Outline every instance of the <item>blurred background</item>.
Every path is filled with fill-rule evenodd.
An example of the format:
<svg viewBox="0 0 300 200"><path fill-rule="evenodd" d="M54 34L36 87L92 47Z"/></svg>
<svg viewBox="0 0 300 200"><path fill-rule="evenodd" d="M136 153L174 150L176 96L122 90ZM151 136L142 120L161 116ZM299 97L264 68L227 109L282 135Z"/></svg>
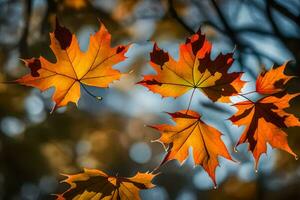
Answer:
<svg viewBox="0 0 300 200"><path fill-rule="evenodd" d="M55 16L78 37L81 49L86 51L89 41L89 36L97 31L99 27L98 19L102 21L111 33L114 45L121 44L134 43L127 54L128 60L114 67L124 72L134 71L112 84L110 90L88 87L92 93L102 96L103 100L99 102L84 92L77 108L72 103L50 115L53 104L51 100L53 89L41 94L37 89L11 84L0 84L0 200L23 200L54 199L49 194L60 192L68 187L58 182L64 178L59 173L79 173L84 168L96 168L111 174L118 174L124 176L132 176L138 171L144 172L153 170L160 162L166 152L160 144L151 142L159 137L159 133L145 126L160 123L172 123L164 111L172 112L187 108L190 92L175 100L171 98L163 98L134 83L142 79L142 74L154 73L148 63L153 41L176 58L178 57L178 46L188 36L200 28L213 44L213 57L221 52L226 53L235 49L235 62L231 70L247 72L243 79L249 81L242 92L253 91L255 77L262 68L269 68L274 64L280 64L291 59L287 74L300 75L300 0L56 0L0 0L0 81L13 80L28 72L19 59L43 56L55 62L55 58L49 48L49 34L53 29ZM246 144L239 147L237 153L233 152L233 148L243 129L235 127L227 120L236 110L229 105L210 102L200 91L194 97L191 109L201 112L203 120L217 128L224 134L222 138L235 159L241 163L234 163L220 158L220 166L216 169L218 188L214 190L212 182L204 170L200 166L193 168L193 160L189 158L181 167L176 160L169 162L159 169L163 172L153 180L157 187L140 193L145 200L248 199L300 199L300 164L289 154L269 148L267 154L262 156L256 175L252 155L248 152ZM290 146L299 156L300 152L300 139L299 128L288 128ZM289 111L299 117L300 106L299 99L295 98ZM299 91L299 80L293 79L289 85L289 91L294 92ZM240 101L245 99L236 98L232 101Z"/></svg>

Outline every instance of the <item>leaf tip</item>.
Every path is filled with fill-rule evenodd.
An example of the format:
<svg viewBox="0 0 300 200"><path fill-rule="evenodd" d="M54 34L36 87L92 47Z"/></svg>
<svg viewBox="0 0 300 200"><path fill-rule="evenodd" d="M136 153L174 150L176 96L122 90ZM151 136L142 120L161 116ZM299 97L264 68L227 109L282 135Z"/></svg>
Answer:
<svg viewBox="0 0 300 200"><path fill-rule="evenodd" d="M65 50L70 46L72 39L72 33L65 27L61 26L57 17L56 16L56 20L54 34L55 37L59 43L62 49Z"/></svg>
<svg viewBox="0 0 300 200"><path fill-rule="evenodd" d="M169 54L158 47L157 43L155 42L153 46L153 49L151 53L150 54L150 61L153 63L158 65L162 67L164 64L165 63L169 61Z"/></svg>

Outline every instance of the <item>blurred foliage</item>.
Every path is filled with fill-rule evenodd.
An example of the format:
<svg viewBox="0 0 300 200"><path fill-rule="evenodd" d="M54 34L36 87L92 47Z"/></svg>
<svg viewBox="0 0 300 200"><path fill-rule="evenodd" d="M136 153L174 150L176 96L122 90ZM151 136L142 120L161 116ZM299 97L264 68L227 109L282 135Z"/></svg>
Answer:
<svg viewBox="0 0 300 200"><path fill-rule="evenodd" d="M215 44L215 52L236 50L236 67L255 76L262 66L270 67L273 63L280 64L289 59L294 60L289 69L288 74L300 75L300 2L296 0L187 0L49 0L0 0L0 62L1 70L0 81L9 81L21 76L26 70L18 58L27 58L42 55L54 61L53 55L49 48L49 32L53 30L55 15L66 26L79 36L81 47L86 46L88 36L98 28L98 19L104 23L111 33L114 44L134 42L131 55L123 71L134 71L107 91L90 90L105 96L103 102L97 102L89 96L85 94L77 109L73 104L64 109L59 109L56 113L49 115L52 104L50 99L51 91L43 94L34 89L11 84L0 84L0 199L54 199L49 194L64 190L65 185L57 185L62 178L59 173L77 173L84 168L97 168L112 174L118 173L123 176L132 176L138 171L152 170L159 163L164 151L160 144L150 142L158 137L158 133L144 126L166 119L164 115L157 113L156 110L167 111L166 107L151 102L162 101L158 96L153 100L140 94L147 92L134 84L148 68L149 53L153 40L161 43L163 47L176 54L177 45L187 36L200 27ZM246 148L233 155L241 164L222 162L228 166L217 169L219 188L212 191L212 183L200 167L193 169L189 159L181 168L176 161L170 162L161 168L163 173L153 181L158 187L142 193L143 199L285 199L300 199L300 164L290 156L278 151L270 153L261 164L265 168L254 175L253 162ZM288 130L290 147L300 155L300 142L299 128L292 128ZM231 130L230 123L225 135L231 139L228 148L232 149L240 129L237 134L230 135ZM299 98L292 102L292 110L299 118L300 107ZM299 79L292 80L289 89L294 92L299 91ZM224 108L205 104L200 107L209 112ZM174 105L180 107L180 103Z"/></svg>

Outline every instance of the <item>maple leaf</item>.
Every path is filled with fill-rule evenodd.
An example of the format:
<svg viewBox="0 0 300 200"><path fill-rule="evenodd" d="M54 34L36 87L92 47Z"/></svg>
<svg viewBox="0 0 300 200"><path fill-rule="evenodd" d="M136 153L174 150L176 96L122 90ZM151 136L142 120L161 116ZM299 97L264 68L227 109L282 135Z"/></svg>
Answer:
<svg viewBox="0 0 300 200"><path fill-rule="evenodd" d="M57 195L57 200L75 200L80 199L89 200L110 199L114 200L125 199L129 199L140 200L139 191L145 189L153 188L154 186L151 182L155 175L150 173L138 173L134 176L130 178L114 176L110 176L103 172L99 170L93 169L84 169L83 173L72 175L64 175L68 177L63 182L67 183L71 186L68 190L61 194Z"/></svg>
<svg viewBox="0 0 300 200"><path fill-rule="evenodd" d="M291 150L288 144L287 138L287 134L281 129L294 126L300 126L299 120L293 115L288 113L283 110L290 106L289 103L290 100L299 95L300 94L279 94L279 96L268 96L261 99L256 102L253 102L249 100L241 102L235 104L238 110L230 119L235 125L241 126L245 126L243 133L236 145L237 146L243 143L249 143L249 149L252 153L255 159L255 168L257 169L259 159L262 153L266 153L268 143L274 148L278 148L283 150L291 154L297 158L295 153Z"/></svg>
<svg viewBox="0 0 300 200"><path fill-rule="evenodd" d="M87 91L84 85L106 88L112 81L120 79L121 73L117 70L112 68L112 66L122 61L126 58L124 54L127 52L129 46L119 46L111 48L110 44L111 40L111 36L103 24L101 23L100 30L90 37L90 44L87 51L83 52L80 50L78 42L76 38L67 28L60 26L57 19L54 33L50 33L51 44L50 46L56 58L56 62L52 63L44 58L42 57L24 60L26 65L32 72L15 81L21 84L38 88L43 91L55 86L55 91L52 98L55 103L53 110L53 112L56 108L64 106L70 102L77 104L80 97L80 85Z"/></svg>
<svg viewBox="0 0 300 200"><path fill-rule="evenodd" d="M285 85L290 79L294 77L295 76L288 76L284 74L284 71L286 67L287 63L287 62L275 69L272 67L269 71L265 71L261 72L256 81L256 91L261 94L266 94L268 95L277 93L282 91L285 89Z"/></svg>
<svg viewBox="0 0 300 200"><path fill-rule="evenodd" d="M151 126L161 132L161 137L157 141L162 143L165 147L167 149L167 153L161 165L170 160L177 159L181 164L187 159L189 152L189 148L192 147L193 151L193 157L195 165L201 165L207 172L213 181L216 187L215 170L219 163L218 160L218 156L222 156L232 161L230 154L229 154L225 145L221 139L221 133L216 129L210 126L205 123L200 119L201 117L197 112L189 110L183 110L178 112L172 113L168 113L172 118L175 123L175 125L164 124Z"/></svg>
<svg viewBox="0 0 300 200"><path fill-rule="evenodd" d="M150 55L151 58L150 63L157 73L156 75L145 75L143 80L137 83L150 89L152 92L161 94L164 97L173 97L175 98L182 95L191 89L195 90L198 89L208 96L213 101L230 102L230 97L238 94L245 83L245 82L241 80L242 72L237 72L227 73L234 60L233 57L233 53L224 54L219 54L213 61L211 58L211 51L212 45L199 30L198 32L187 39L185 44L181 44L179 50L179 60L175 61L169 54L158 47L156 43L154 45L153 50Z"/></svg>

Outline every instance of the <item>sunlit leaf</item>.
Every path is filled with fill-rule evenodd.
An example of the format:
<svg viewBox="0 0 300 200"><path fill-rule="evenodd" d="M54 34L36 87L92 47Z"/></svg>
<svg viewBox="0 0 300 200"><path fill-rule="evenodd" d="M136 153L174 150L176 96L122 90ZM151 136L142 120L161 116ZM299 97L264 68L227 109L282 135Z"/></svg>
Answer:
<svg viewBox="0 0 300 200"><path fill-rule="evenodd" d="M242 72L233 72L229 73L228 71L234 61L233 57L233 53L224 54L219 54L215 59L211 59L211 51L212 45L199 30L198 32L187 39L185 44L180 45L179 52L179 60L177 61L172 58L169 54L158 47L155 42L152 53L150 54L151 58L150 63L157 73L156 75L145 75L143 80L138 83L148 88L155 93L158 93L164 97L177 97L182 95L192 89L197 89L203 92L213 101L229 102L231 96L237 95L239 93L245 82L241 80Z"/></svg>
<svg viewBox="0 0 300 200"><path fill-rule="evenodd" d="M118 46L113 48L110 46L111 40L111 36L102 23L100 29L100 30L90 37L90 44L88 50L85 52L81 52L76 38L67 28L60 26L57 20L55 31L50 33L51 43L51 48L56 58L56 62L52 63L43 57L24 60L27 67L30 67L31 73L17 80L17 82L21 84L38 88L43 91L55 86L55 91L52 98L55 102L55 106L53 109L67 105L69 102L73 102L77 104L81 94L80 87L85 87L84 85L106 88L115 80L117 80L121 77L121 73L117 70L111 67L127 58L123 55L127 52L129 46Z"/></svg>
<svg viewBox="0 0 300 200"><path fill-rule="evenodd" d="M272 94L280 92L284 90L286 83L294 76L288 76L284 74L284 71L286 67L287 63L284 64L274 69L274 67L272 67L269 71L265 71L261 72L256 81L256 91L261 94Z"/></svg>
<svg viewBox="0 0 300 200"><path fill-rule="evenodd" d="M222 142L221 137L222 134L216 129L202 121L200 115L196 112L189 110L183 110L178 112L173 113L169 113L175 123L175 125L164 124L160 125L150 126L161 132L161 137L157 140L166 146L167 153L162 163L163 164L167 161L175 159L182 163L187 159L189 152L190 147L192 147L194 161L196 165L201 165L207 172L213 181L216 186L215 173L216 167L219 165L218 156L222 156L232 161L231 156L230 156L224 143Z"/></svg>
<svg viewBox="0 0 300 200"><path fill-rule="evenodd" d="M57 195L57 200L101 200L99 199L107 200L111 199L112 200L132 200L140 200L139 191L142 190L151 188L155 187L151 182L155 175L150 173L138 173L134 176L129 178L116 176L111 176L99 170L93 169L84 169L83 173L72 175L66 175L68 178L62 181L70 185L70 188L62 194Z"/></svg>
<svg viewBox="0 0 300 200"><path fill-rule="evenodd" d="M257 169L259 159L262 153L265 153L267 149L267 142L274 148L278 148L283 150L291 154L296 157L296 155L289 147L287 139L287 135L282 129L287 127L300 126L299 119L283 110L290 106L289 101L300 94L285 94L279 97L275 96L267 96L256 102L249 101L245 101L235 104L236 108L238 109L237 113L233 115L230 119L235 125L241 126L245 126L243 133L238 142L237 146L243 143L249 143L249 149L252 153L256 161L255 165Z"/></svg>

